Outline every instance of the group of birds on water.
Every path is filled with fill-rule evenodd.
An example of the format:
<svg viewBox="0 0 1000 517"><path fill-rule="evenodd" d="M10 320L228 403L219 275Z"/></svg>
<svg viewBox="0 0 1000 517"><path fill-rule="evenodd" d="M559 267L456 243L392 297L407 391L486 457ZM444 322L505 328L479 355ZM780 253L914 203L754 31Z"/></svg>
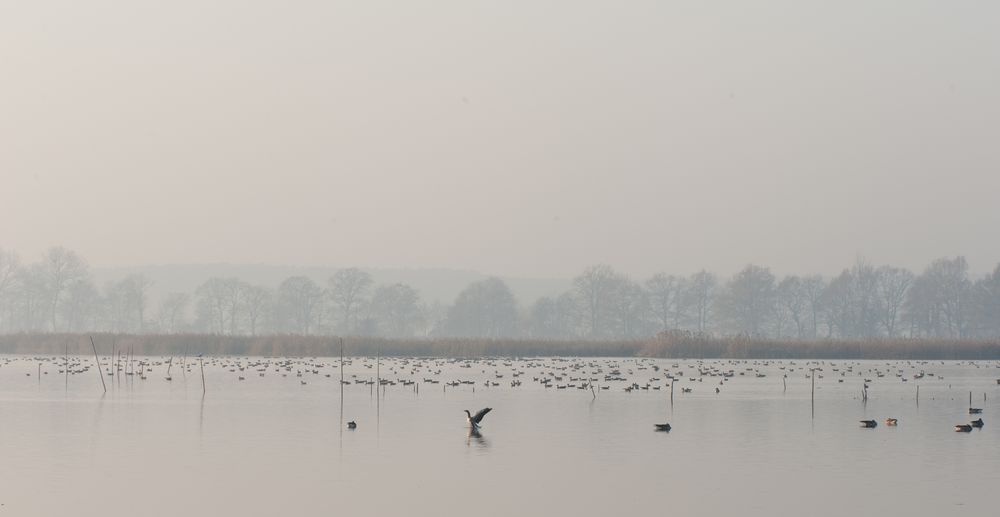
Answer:
<svg viewBox="0 0 1000 517"><path fill-rule="evenodd" d="M312 379L333 377L333 370L349 368L369 374L337 372L342 384L369 386L374 392L376 385L384 392L394 386L410 387L419 394L420 385L443 384L442 388L499 388L503 382L513 389L520 388L528 376L541 388L586 390L596 398L598 392L616 388L626 393L669 389L673 398L673 386L678 383L681 395L693 393L699 382L718 380L713 392L718 395L730 380L738 377L760 379L776 374L783 377L782 386L786 390L786 380L798 374L814 381L833 374L840 384L853 377L861 377L863 384L861 396L866 400L868 387L875 379L895 377L901 381L945 378L928 370L935 365L946 365L944 361L920 361L870 362L823 360L690 360L677 362L644 358L475 358L375 358L371 357L331 358L200 357L137 357L130 351L119 350L100 359L102 374L118 381L148 380L153 373L162 370L164 381L172 381L175 367L186 375L198 367L235 375L237 382L243 382L254 372L259 378L272 374L282 377L295 376L304 387ZM23 361L36 363L39 380L54 366L65 378L88 373L95 363L91 356L0 356L0 367ZM478 431L485 416L493 408L485 408L474 414L464 409L470 429ZM956 432L969 432L984 425L980 418L965 424L954 425ZM1000 368L1000 363L967 361L958 364L980 368ZM673 428L669 423L656 423L655 431L668 432ZM875 428L879 423L874 420L860 420L862 428ZM886 418L886 426L898 426L898 418ZM980 414L983 409L970 407L969 414ZM357 422L350 421L347 428L357 430ZM453 375L468 370L468 375Z"/></svg>
<svg viewBox="0 0 1000 517"><path fill-rule="evenodd" d="M953 427L956 432L970 432L975 428L980 428L984 427L984 423L981 417L976 420L972 421L967 424L957 424ZM873 428L877 427L878 423L876 420L860 420L861 428ZM894 418L885 418L885 426L898 426L898 419ZM977 414L982 412L982 408L969 408L969 414Z"/></svg>

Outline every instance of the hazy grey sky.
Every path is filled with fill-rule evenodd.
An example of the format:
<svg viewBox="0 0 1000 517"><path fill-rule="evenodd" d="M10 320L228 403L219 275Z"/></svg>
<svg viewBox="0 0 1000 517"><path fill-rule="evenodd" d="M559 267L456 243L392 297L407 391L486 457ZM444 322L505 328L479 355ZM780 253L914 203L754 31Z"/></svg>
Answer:
<svg viewBox="0 0 1000 517"><path fill-rule="evenodd" d="M17 249L29 260L54 243L76 249L94 265L209 262L469 268L509 276L569 276L589 263L606 262L638 276L660 269L684 274L704 266L726 274L753 260L783 272L833 272L863 254L873 261L920 268L933 257L964 253L978 272L1000 260L1000 2L984 1L557 1L120 1L0 1L0 247Z"/></svg>

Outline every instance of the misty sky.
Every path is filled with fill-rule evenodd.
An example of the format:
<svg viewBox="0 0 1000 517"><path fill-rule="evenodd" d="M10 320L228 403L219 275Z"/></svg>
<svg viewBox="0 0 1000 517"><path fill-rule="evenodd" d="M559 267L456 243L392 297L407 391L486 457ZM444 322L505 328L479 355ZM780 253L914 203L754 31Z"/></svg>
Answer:
<svg viewBox="0 0 1000 517"><path fill-rule="evenodd" d="M772 266L777 272L834 272L861 256L919 269L936 256L966 254L974 271L990 269L1000 258L1000 4L992 1L625 1L204 1L32 1L0 3L0 243L31 261L53 243L73 248L95 266L216 262L385 267L449 267L520 276L571 276L590 263L606 262L635 275L708 269L729 274L750 261Z"/></svg>

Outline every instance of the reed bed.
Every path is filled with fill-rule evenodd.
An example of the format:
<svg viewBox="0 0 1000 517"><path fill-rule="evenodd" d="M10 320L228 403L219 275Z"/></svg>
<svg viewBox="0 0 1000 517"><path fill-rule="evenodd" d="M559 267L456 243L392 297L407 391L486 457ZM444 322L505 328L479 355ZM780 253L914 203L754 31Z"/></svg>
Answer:
<svg viewBox="0 0 1000 517"><path fill-rule="evenodd" d="M853 359L986 360L1000 359L1000 339L912 339L822 340L761 339L738 336L718 336L681 332L665 332L645 340L582 340L423 338L396 339L350 336L343 336L343 353L348 356L402 356L465 358L488 357L645 357L703 359L729 358L736 359ZM93 354L95 349L102 354L112 350L131 350L132 355L182 356L202 354L213 356L248 356L335 357L341 354L341 337L294 335L237 336L203 334L96 334L23 333L0 335L0 353L11 354Z"/></svg>

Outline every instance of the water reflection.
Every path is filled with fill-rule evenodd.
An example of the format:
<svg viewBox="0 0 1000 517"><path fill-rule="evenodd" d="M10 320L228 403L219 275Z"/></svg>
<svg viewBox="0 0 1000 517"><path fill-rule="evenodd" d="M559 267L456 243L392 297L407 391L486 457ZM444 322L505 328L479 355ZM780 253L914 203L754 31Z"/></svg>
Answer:
<svg viewBox="0 0 1000 517"><path fill-rule="evenodd" d="M983 363L984 371L963 363L850 362L826 363L826 381L802 362L686 361L673 359L623 363L615 359L381 359L387 367L381 397L386 398L387 437L379 442L370 423L381 417L366 366L376 367L373 359L358 358L344 373L338 361L318 359L225 358L206 362L205 377L213 383L212 416L205 395L197 397L197 377L185 388L175 374L172 382L163 380L170 358L150 358L149 378L123 377L130 388L102 393L115 367L70 371L75 391L65 398L65 380L42 366L42 393L37 390L38 358L0 355L0 438L2 515L115 515L104 503L110 473L123 473L113 479L115 497L132 506L155 500L163 486L174 486L200 501L189 515L315 515L329 510L328 493L353 495L339 499L345 513L388 515L454 514L499 489L517 490L518 498L494 498L490 514L517 514L524 500L539 501L536 513L598 515L620 513L621 499L579 497L609 490L610 478L627 486L630 514L663 511L663 486L677 487L670 503L677 514L716 515L740 512L784 515L789 507L809 507L825 485L851 496L829 498L812 515L833 517L865 507L864 515L949 515L960 502L965 513L995 514L988 492L997 480L996 462L1000 429L991 418L1000 410L1000 362ZM504 410L479 430L470 430L459 407L482 408L486 401ZM607 378L608 389L590 397L574 389L557 390L555 383ZM761 474L762 465L776 465L789 473L778 487ZM497 374L512 375L525 379L524 386L492 385ZM954 424L969 424L981 416L992 425L955 434ZM913 374L929 370L920 385L920 408L917 412ZM39 489L55 482L61 497L36 497ZM152 505L143 515L168 516L176 508ZM423 382L421 397L409 396L412 386L402 381ZM415 483L433 466L437 483ZM857 430L860 419L878 420L878 428ZM870 379L866 407L858 397L866 377ZM672 424L671 434L654 432L656 422ZM716 395L713 384L725 374L725 389ZM669 403L669 383L675 382L675 411ZM436 383L454 382L441 397ZM817 413L810 419L814 381ZM898 428L882 424L886 418L898 418ZM458 447L462 429L466 431L466 448ZM246 493L269 493L268 497L245 498ZM625 391L636 382L651 388ZM562 467L557 480L552 477L552 465ZM974 402L983 415L968 414ZM666 379L661 371L670 370L676 381ZM985 392L994 402L978 403ZM341 437L341 452L331 441ZM302 386L297 370L310 382ZM401 497L383 497L387 489ZM349 417L359 424L352 433ZM665 462L685 468L663 468Z"/></svg>
<svg viewBox="0 0 1000 517"><path fill-rule="evenodd" d="M203 437L203 427L204 415L205 397L205 393L203 392L200 403L198 428L199 430L199 438Z"/></svg>
<svg viewBox="0 0 1000 517"><path fill-rule="evenodd" d="M474 428L470 427L468 431L466 446L470 447L474 446L480 449L487 449L491 446L489 440L484 437L480 431Z"/></svg>

